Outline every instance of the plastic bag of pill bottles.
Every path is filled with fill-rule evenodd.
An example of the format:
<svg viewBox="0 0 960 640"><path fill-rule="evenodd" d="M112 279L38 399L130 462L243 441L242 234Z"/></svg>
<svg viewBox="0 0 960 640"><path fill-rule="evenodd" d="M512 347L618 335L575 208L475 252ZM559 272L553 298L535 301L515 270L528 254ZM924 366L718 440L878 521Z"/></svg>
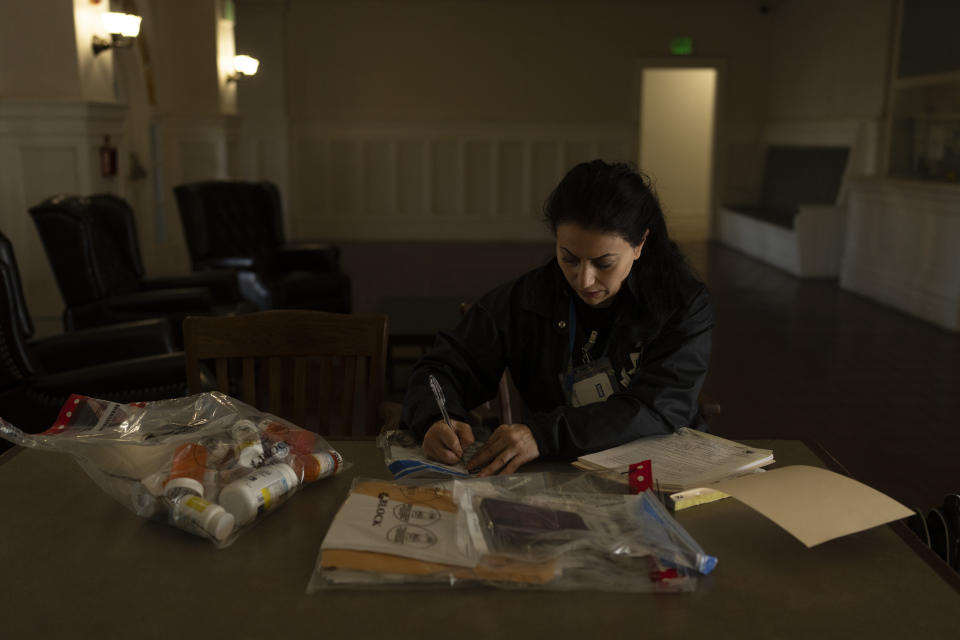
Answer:
<svg viewBox="0 0 960 640"><path fill-rule="evenodd" d="M53 426L41 434L27 434L0 419L0 436L22 446L71 454L95 482L139 516L163 521L214 542L218 547L228 546L243 530L279 506L306 485L338 473L345 467L342 456L319 435L218 392L209 392L181 398L144 403L122 404L79 395L71 395Z"/></svg>
<svg viewBox="0 0 960 640"><path fill-rule="evenodd" d="M436 481L389 481L358 478L327 532L306 592L324 589L421 585L437 587L472 586L550 590L589 589L622 592L675 593L695 590L702 577L712 572L718 560L707 554L650 491L629 495L622 484L585 473L547 472Z"/></svg>

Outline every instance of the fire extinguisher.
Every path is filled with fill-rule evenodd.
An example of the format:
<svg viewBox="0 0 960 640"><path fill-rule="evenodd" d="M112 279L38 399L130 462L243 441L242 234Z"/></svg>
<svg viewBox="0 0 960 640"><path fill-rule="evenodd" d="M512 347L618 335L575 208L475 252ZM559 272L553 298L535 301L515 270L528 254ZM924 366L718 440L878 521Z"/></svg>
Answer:
<svg viewBox="0 0 960 640"><path fill-rule="evenodd" d="M117 148L111 145L109 136L105 136L104 143L99 149L101 173L102 177L114 177L117 173Z"/></svg>

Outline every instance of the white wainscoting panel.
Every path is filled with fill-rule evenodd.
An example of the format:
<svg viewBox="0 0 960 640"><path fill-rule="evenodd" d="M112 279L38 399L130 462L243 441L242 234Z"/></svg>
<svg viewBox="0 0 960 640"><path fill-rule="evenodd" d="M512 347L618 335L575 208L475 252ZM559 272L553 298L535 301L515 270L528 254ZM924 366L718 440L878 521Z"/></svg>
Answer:
<svg viewBox="0 0 960 640"><path fill-rule="evenodd" d="M884 179L860 179L852 182L849 197L849 212L844 259L840 280L841 286L902 310L945 328L960 331L960 227L960 186L956 185Z"/></svg>
<svg viewBox="0 0 960 640"><path fill-rule="evenodd" d="M229 116L228 159L228 175L241 180L268 180L277 185L285 202L288 189L287 169L290 157L288 142L288 128L286 119L280 112L239 116Z"/></svg>
<svg viewBox="0 0 960 640"><path fill-rule="evenodd" d="M296 123L291 126L291 198L286 212L292 238L350 241L408 240L469 241L543 241L547 233L540 220L543 202L568 168L580 161L601 157L609 161L635 161L636 128L635 124L542 126L496 125L430 126Z"/></svg>
<svg viewBox="0 0 960 640"><path fill-rule="evenodd" d="M153 224L140 226L139 230L142 253L147 273L153 275L185 273L189 271L189 260L173 189L177 185L205 180L224 179L228 177L232 148L235 159L239 120L235 116L213 115L196 116L186 115L160 115L153 118L154 138L157 142L154 180L159 180L161 188L155 190L151 201Z"/></svg>
<svg viewBox="0 0 960 640"><path fill-rule="evenodd" d="M28 212L30 207L49 197L60 194L88 195L93 193L110 192L123 196L129 156L126 132L127 108L121 105L81 102L59 102L0 100L0 229L12 242L17 259L28 305L37 326L55 326L62 315L63 303L38 234ZM99 150L108 135L111 145L117 148L118 171L116 177L103 177L100 171Z"/></svg>

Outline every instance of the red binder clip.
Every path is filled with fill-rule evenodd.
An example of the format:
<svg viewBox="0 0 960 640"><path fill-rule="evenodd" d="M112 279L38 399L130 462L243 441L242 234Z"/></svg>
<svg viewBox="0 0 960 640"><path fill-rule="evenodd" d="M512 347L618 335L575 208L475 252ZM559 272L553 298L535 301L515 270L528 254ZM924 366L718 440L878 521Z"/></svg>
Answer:
<svg viewBox="0 0 960 640"><path fill-rule="evenodd" d="M633 493L640 493L652 488L653 484L652 469L652 464L650 459L629 465L629 485Z"/></svg>

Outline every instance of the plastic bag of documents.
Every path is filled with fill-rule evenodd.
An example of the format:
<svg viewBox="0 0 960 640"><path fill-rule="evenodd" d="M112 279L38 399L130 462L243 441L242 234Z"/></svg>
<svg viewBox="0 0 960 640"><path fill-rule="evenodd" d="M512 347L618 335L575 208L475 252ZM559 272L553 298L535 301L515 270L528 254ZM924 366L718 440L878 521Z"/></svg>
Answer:
<svg viewBox="0 0 960 640"><path fill-rule="evenodd" d="M421 584L437 586L489 585L506 588L587 589L639 592L673 592L695 590L699 578L713 570L717 560L706 554L651 493L625 494L621 485L587 474L551 473L526 473L490 478L455 479L414 484L358 478L323 541L307 592L326 588Z"/></svg>
<svg viewBox="0 0 960 640"><path fill-rule="evenodd" d="M219 548L229 545L240 533L279 506L307 484L340 472L344 466L342 456L316 433L304 430L278 417L263 412L217 391L175 399L125 405L78 395L70 396L53 427L40 434L27 434L0 419L0 435L21 446L71 454L96 484L138 515L165 522L214 542Z"/></svg>

